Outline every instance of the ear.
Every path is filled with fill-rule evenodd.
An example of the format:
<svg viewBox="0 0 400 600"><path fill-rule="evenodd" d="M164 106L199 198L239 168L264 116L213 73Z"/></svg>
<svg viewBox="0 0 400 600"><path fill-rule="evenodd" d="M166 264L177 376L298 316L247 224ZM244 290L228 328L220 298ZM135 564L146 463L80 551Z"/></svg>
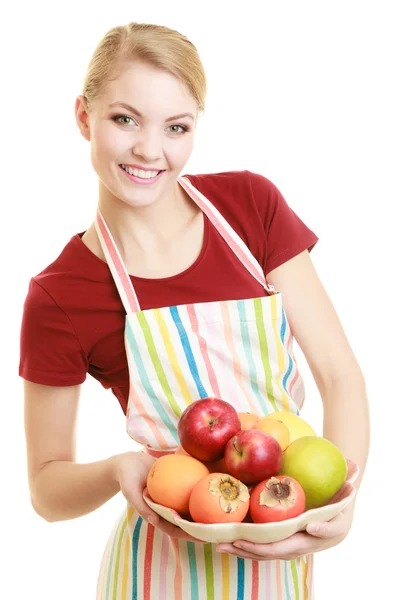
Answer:
<svg viewBox="0 0 400 600"><path fill-rule="evenodd" d="M77 124L82 135L89 142L91 138L90 134L89 115L87 111L87 101L85 96L81 95L77 97L75 104L75 116Z"/></svg>

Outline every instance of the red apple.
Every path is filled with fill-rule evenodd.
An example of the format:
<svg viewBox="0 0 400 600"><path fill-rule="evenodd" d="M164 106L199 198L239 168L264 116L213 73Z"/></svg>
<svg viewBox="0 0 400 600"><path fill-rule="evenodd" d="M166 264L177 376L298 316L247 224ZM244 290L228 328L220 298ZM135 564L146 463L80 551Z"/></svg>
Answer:
<svg viewBox="0 0 400 600"><path fill-rule="evenodd" d="M184 411L179 420L177 428L181 445L185 451L197 459L210 462L221 459L224 455L225 446L230 438L240 431L241 425L237 412L228 402L212 397L208 397L193 402Z"/></svg>
<svg viewBox="0 0 400 600"><path fill-rule="evenodd" d="M278 442L270 435L265 433L260 430L247 429L238 431L227 443L225 448L224 457L227 468L230 474L244 483L257 483L278 473L282 465L283 457L283 452Z"/></svg>

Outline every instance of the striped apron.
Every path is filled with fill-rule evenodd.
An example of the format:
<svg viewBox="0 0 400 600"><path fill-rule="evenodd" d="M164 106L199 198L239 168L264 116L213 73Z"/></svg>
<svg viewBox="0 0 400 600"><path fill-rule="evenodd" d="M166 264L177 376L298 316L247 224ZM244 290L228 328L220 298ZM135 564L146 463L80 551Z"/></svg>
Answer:
<svg viewBox="0 0 400 600"><path fill-rule="evenodd" d="M293 339L282 304L281 294L267 283L261 267L241 239L207 198L186 179L180 176L178 182L205 214L243 265L260 284L260 298L209 302L141 310L133 285L105 221L98 210L95 223L100 242L126 311L125 344L129 368L130 388L126 422L127 434L155 457L175 450L179 444L177 424L183 410L193 401L210 396L228 399L237 411L249 411L261 416L274 411L290 411L298 414L304 400L304 385L292 351ZM312 555L288 561L255 561L215 551L215 545L172 539L147 522L128 504L116 523L105 548L97 585L97 600L308 600L312 598Z"/></svg>

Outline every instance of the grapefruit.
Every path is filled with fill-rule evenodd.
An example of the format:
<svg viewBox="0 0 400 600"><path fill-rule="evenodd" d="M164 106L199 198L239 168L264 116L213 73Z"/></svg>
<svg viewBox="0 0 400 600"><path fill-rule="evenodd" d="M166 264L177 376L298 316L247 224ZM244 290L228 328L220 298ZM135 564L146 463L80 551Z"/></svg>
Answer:
<svg viewBox="0 0 400 600"><path fill-rule="evenodd" d="M302 487L306 496L306 510L319 507L327 504L343 485L347 475L347 461L337 446L324 437L314 436L303 436L290 444L284 453L280 474L294 478Z"/></svg>
<svg viewBox="0 0 400 600"><path fill-rule="evenodd" d="M315 436L316 434L312 427L303 419L294 413L283 411L277 411L267 415L267 418L279 420L281 421L288 427L290 434L289 444L301 437L306 436Z"/></svg>

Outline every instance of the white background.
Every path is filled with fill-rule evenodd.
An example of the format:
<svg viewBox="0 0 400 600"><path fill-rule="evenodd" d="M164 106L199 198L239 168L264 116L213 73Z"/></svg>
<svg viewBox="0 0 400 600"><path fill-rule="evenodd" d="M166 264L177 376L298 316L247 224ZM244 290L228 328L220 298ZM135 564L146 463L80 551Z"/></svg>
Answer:
<svg viewBox="0 0 400 600"><path fill-rule="evenodd" d="M94 513L73 521L49 524L36 515L30 505L26 474L22 384L18 376L20 319L30 277L52 262L75 233L85 230L93 219L96 207L97 181L89 161L89 144L82 139L75 125L73 110L92 51L108 28L131 21L159 23L181 31L197 46L208 76L209 90L205 114L199 125L194 153L184 171L188 173L249 169L271 178L291 206L321 239L311 254L320 276L332 299L367 380L371 408L372 436L369 462L357 504L354 526L344 543L315 557L317 600L398 597L395 559L399 529L397 468L399 417L398 223L399 183L399 21L394 14L398 2L296 2L225 2L157 1L145 2L24 2L2 8L2 90L1 101L2 173L2 408L1 447L2 456L1 545L4 552L1 598L19 600L26 597L43 600L94 599L97 571L108 534L124 503L121 493ZM124 416L115 398L90 377L83 387L78 434L78 461L88 463L135 447L125 432ZM321 433L322 410L318 392L302 354L296 353L306 381L307 397L303 416Z"/></svg>

